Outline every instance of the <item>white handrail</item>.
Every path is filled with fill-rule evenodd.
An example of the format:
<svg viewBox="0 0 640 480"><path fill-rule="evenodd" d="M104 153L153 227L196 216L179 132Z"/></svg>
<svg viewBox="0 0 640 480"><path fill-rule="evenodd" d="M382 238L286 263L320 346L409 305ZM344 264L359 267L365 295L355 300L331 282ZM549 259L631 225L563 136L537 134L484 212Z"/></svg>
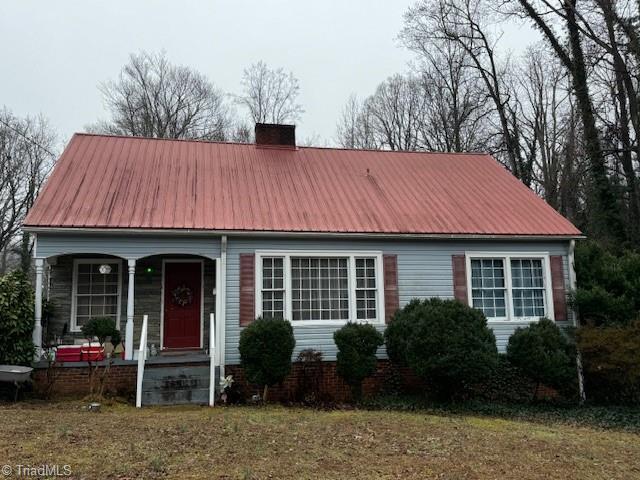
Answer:
<svg viewBox="0 0 640 480"><path fill-rule="evenodd" d="M138 353L137 383L136 398L136 407L141 409L142 397L142 387L144 371L144 367L146 358L147 330L148 326L148 315L144 315L143 320Z"/></svg>
<svg viewBox="0 0 640 480"><path fill-rule="evenodd" d="M215 317L213 313L210 314L209 337L210 374L209 404L209 406L214 406L215 402L215 336Z"/></svg>

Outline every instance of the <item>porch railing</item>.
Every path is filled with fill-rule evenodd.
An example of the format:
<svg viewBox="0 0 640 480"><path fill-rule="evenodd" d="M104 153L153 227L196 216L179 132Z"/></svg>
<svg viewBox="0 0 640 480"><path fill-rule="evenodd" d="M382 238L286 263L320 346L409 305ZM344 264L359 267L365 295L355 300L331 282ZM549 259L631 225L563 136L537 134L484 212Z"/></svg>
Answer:
<svg viewBox="0 0 640 480"><path fill-rule="evenodd" d="M214 406L215 402L215 351L216 353L215 344L215 317L213 313L210 314L209 337L210 374L209 402L209 406Z"/></svg>
<svg viewBox="0 0 640 480"><path fill-rule="evenodd" d="M138 356L137 378L136 399L136 407L141 409L142 403L142 388L147 348L146 349L147 341L148 315L144 315L143 319Z"/></svg>

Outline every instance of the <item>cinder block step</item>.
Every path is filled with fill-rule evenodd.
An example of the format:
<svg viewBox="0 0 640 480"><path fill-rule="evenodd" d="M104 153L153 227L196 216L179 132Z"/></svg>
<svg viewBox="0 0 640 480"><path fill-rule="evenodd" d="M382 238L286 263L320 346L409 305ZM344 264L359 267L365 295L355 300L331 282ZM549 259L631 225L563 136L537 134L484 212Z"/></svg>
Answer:
<svg viewBox="0 0 640 480"><path fill-rule="evenodd" d="M171 367L145 367L144 374L144 380L153 380L170 377L184 376L203 377L209 377L209 366L187 366L183 367L179 366L173 366Z"/></svg>
<svg viewBox="0 0 640 480"><path fill-rule="evenodd" d="M145 369L143 378L142 395L142 405L199 404L207 404L209 396L210 370L208 366L171 366Z"/></svg>
<svg viewBox="0 0 640 480"><path fill-rule="evenodd" d="M163 405L194 404L208 404L209 396L209 388L200 389L182 390L142 391L142 406Z"/></svg>

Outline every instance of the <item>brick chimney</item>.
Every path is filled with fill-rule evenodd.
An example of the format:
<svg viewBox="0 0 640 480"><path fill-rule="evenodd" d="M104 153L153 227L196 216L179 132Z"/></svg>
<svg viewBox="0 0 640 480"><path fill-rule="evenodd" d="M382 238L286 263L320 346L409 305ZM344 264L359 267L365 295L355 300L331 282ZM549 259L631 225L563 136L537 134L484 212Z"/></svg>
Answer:
<svg viewBox="0 0 640 480"><path fill-rule="evenodd" d="M296 148L295 133L295 125L272 124L256 123L255 128L255 138L257 146L286 147L289 148Z"/></svg>

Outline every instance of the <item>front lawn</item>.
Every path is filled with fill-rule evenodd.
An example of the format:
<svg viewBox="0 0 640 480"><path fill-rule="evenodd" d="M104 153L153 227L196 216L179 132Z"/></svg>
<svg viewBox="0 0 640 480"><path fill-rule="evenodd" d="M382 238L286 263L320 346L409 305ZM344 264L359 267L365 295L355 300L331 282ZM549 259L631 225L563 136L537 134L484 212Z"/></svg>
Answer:
<svg viewBox="0 0 640 480"><path fill-rule="evenodd" d="M640 478L640 434L563 424L508 420L482 415L385 411L322 411L274 406L225 408L183 407L135 409L126 405L103 406L100 413L89 413L80 402L49 404L27 403L0 406L0 464L38 466L44 464L70 465L74 478L182 478L241 478L378 479L382 478L459 479L623 479Z"/></svg>

